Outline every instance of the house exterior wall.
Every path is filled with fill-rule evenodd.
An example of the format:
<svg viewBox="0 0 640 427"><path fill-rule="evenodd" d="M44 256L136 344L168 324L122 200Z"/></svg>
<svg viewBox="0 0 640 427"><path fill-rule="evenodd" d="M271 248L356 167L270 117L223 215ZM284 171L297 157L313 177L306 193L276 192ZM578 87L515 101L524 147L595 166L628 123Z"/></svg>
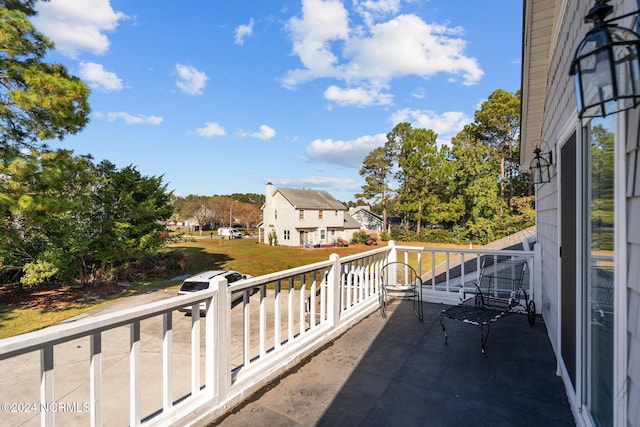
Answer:
<svg viewBox="0 0 640 427"><path fill-rule="evenodd" d="M562 145L575 131L578 153L583 139L580 122L577 116L573 78L568 74L575 50L591 25L583 23L583 18L593 3L579 0L558 0L553 3L556 9L545 7L541 9L553 16L553 35L546 66L547 82L541 135L526 135L527 139L540 139L548 144L554 155L552 182L536 186L537 238L542 248L542 312L551 342L561 363L560 336L560 324L561 260L559 256L560 244L560 202L563 191L576 191L578 216L582 207L582 192L580 156L576 156L577 184L575 189L560 189L559 184L562 171L558 165ZM615 117L624 130L617 136L616 145L624 144L623 162L618 162L616 187L622 186L626 197L616 198L616 206L616 228L623 227L618 235L623 242L616 244L616 254L625 260L616 266L615 347L616 354L614 369L617 385L612 398L616 407L614 425L640 426L640 324L640 139L639 135L640 111L639 107L619 114ZM612 17L635 11L640 5L636 0L615 0L609 3L615 8ZM592 422L580 408L581 404L574 395L572 404L579 424ZM580 335L587 326L578 324L577 358L584 358ZM577 271L577 304L581 304L581 272ZM544 0L525 0L525 9L536 10L533 4L542 4ZM632 18L626 18L617 24L630 28ZM525 45L531 34L526 31L527 20L525 24ZM571 384L565 379L571 400ZM535 70L529 69L522 76L531 75ZM578 379L578 388L587 386ZM581 229L577 229L579 249ZM577 269L581 270L581 262L578 258Z"/></svg>
<svg viewBox="0 0 640 427"><path fill-rule="evenodd" d="M271 220L270 227L272 224L277 236L278 244L288 246L299 246L299 236L295 229L295 224L297 223L296 210L280 193L276 192L271 199L271 207L270 212ZM289 238L285 239L285 231L289 231Z"/></svg>
<svg viewBox="0 0 640 427"><path fill-rule="evenodd" d="M571 135L569 131L575 128L567 125L577 121L573 84L568 72L573 55L573 46L577 44L582 36L582 18L586 12L587 3L572 1L570 5L564 5L568 12L555 20L553 27L558 37L553 38L550 50L550 60L553 66L549 68L547 95L545 103L545 114L540 139L548 144L554 155L554 164L551 182L536 186L537 238L542 248L542 311L547 327L551 342L557 354L560 353L559 342L560 314L559 310L560 292L560 265L559 254L560 250L559 205L559 177L557 164L561 147ZM573 33L558 31L558 28L581 30ZM557 4L557 10L562 10L563 6Z"/></svg>
<svg viewBox="0 0 640 427"><path fill-rule="evenodd" d="M629 358L627 379L628 389L628 417L629 425L634 425L632 421L640 422L640 398L640 355L640 314L640 164L640 109L629 111L626 123L627 143L625 153L625 162L628 166L626 171L627 175L626 197L627 227L627 294L628 313L627 344Z"/></svg>

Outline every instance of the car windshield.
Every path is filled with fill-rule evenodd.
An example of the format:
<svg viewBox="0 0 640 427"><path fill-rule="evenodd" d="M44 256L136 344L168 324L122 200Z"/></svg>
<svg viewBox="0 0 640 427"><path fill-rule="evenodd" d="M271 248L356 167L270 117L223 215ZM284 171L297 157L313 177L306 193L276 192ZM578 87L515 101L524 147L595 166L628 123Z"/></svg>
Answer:
<svg viewBox="0 0 640 427"><path fill-rule="evenodd" d="M203 282L187 281L182 284L180 291L189 291L187 292L198 291L208 289L209 285L209 282Z"/></svg>

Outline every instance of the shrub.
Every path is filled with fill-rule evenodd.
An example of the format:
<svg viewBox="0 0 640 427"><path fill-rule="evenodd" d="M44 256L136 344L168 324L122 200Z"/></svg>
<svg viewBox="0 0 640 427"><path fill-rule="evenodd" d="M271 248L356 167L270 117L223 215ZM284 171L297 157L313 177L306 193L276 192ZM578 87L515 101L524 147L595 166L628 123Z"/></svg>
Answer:
<svg viewBox="0 0 640 427"><path fill-rule="evenodd" d="M366 232L364 231L358 231L353 234L351 241L353 243L362 243L362 244L366 243L366 242L368 236Z"/></svg>
<svg viewBox="0 0 640 427"><path fill-rule="evenodd" d="M24 285L33 286L39 285L57 274L59 270L55 265L47 261L38 260L35 262L28 262L23 267L23 275L20 279L20 283Z"/></svg>
<svg viewBox="0 0 640 427"><path fill-rule="evenodd" d="M278 238L275 229L271 229L271 230L268 235L269 244L272 246L277 246L278 244Z"/></svg>

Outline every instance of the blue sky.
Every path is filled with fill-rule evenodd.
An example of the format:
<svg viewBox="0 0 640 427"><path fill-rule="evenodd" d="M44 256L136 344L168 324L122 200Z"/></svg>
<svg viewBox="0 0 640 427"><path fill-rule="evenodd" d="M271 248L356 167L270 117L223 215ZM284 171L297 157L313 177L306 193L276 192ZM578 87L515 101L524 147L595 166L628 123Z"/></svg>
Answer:
<svg viewBox="0 0 640 427"><path fill-rule="evenodd" d="M482 2L475 0L307 0L287 1L269 0L199 1L54 0L38 3L35 26L57 43L48 60L62 63L90 86L91 121L81 133L48 145L71 149L77 154L91 154L97 162L106 158L120 167L134 165L144 175L163 175L169 189L180 195L199 194L264 193L266 181L281 187L327 190L341 201L351 201L364 183L358 172L367 153L386 141L386 134L402 121L434 130L443 144L472 120L476 109L494 89L517 90L520 85L522 2L510 0Z"/></svg>

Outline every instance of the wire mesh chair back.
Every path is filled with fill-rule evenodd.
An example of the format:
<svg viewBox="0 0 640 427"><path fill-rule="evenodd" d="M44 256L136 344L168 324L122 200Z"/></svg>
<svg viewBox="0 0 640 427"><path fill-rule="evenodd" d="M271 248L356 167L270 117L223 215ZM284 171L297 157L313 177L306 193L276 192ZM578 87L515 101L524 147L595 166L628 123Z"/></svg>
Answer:
<svg viewBox="0 0 640 427"><path fill-rule="evenodd" d="M391 262L382 267L380 273L380 290L379 294L380 302L380 310L384 319L387 315L387 307L389 302L393 299L407 299L412 301L413 312L420 321L423 321L422 291L423 281L412 266L402 262Z"/></svg>
<svg viewBox="0 0 640 427"><path fill-rule="evenodd" d="M480 279L478 286L483 294L490 297L509 299L518 299L522 296L524 279L528 264L525 259L491 255L493 256L482 256Z"/></svg>

